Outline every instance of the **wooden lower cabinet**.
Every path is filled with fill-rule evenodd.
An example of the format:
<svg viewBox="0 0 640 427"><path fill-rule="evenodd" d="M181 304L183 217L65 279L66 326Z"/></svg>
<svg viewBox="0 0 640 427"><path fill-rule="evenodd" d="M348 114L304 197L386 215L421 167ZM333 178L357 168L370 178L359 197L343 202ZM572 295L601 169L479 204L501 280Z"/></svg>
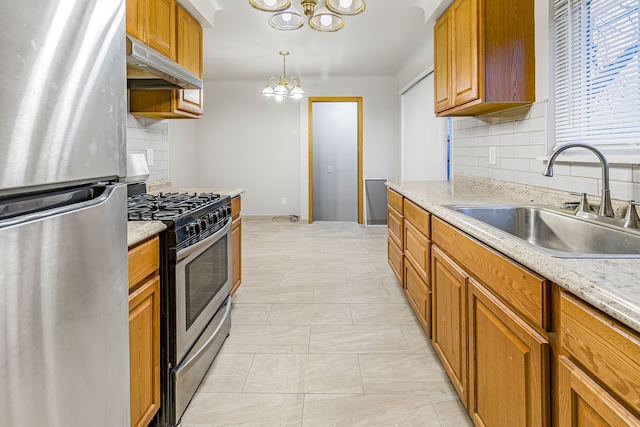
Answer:
<svg viewBox="0 0 640 427"><path fill-rule="evenodd" d="M560 356L558 363L558 427L579 427L583 426L596 427L640 427L640 420L622 405L587 374L565 356Z"/></svg>
<svg viewBox="0 0 640 427"><path fill-rule="evenodd" d="M432 303L432 343L435 350L464 405L467 406L468 402L467 343L467 292L469 275L437 247L432 245L431 257L432 261L431 271Z"/></svg>
<svg viewBox="0 0 640 427"><path fill-rule="evenodd" d="M546 339L527 324L516 314L474 279L469 279L469 401L468 410L476 426L507 427L519 426L526 427L545 427L550 425L550 367L549 362L550 354L549 343Z"/></svg>
<svg viewBox="0 0 640 427"><path fill-rule="evenodd" d="M160 278L158 272L159 265L158 236L129 250L129 328L130 374L130 418L132 427L145 427L150 423L160 407Z"/></svg>
<svg viewBox="0 0 640 427"><path fill-rule="evenodd" d="M129 90L129 112L133 115L153 118L157 119L178 118L200 118L202 115L202 90Z"/></svg>
<svg viewBox="0 0 640 427"><path fill-rule="evenodd" d="M432 337L431 322L431 290L423 280L411 261L407 259L404 264L405 268L404 281L405 279L405 294L425 332L430 339Z"/></svg>
<svg viewBox="0 0 640 427"><path fill-rule="evenodd" d="M388 262L400 286L404 288L404 255L402 251L396 244L394 240L390 236L389 235L387 239L388 243Z"/></svg>
<svg viewBox="0 0 640 427"><path fill-rule="evenodd" d="M231 202L232 216L232 283L231 295L234 295L241 283L242 279L242 232L240 212L241 212L241 196L239 195L232 198Z"/></svg>

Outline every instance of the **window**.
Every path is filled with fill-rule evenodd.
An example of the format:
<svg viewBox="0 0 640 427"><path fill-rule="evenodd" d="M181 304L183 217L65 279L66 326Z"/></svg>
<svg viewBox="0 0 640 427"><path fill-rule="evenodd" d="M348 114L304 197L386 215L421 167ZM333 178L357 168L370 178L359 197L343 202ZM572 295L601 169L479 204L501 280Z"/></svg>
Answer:
<svg viewBox="0 0 640 427"><path fill-rule="evenodd" d="M571 142L584 142L596 145L607 145L607 149L633 150L636 155L640 145L640 0L554 0L554 29L552 50L554 63L555 143L561 145Z"/></svg>

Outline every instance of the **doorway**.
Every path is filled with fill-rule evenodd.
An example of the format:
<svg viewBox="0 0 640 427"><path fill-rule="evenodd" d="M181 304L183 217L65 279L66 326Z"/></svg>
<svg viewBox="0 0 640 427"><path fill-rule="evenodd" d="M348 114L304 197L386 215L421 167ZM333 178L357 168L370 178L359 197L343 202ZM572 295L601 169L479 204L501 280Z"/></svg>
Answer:
<svg viewBox="0 0 640 427"><path fill-rule="evenodd" d="M362 97L310 97L309 102L309 223L315 221L356 221L362 225Z"/></svg>

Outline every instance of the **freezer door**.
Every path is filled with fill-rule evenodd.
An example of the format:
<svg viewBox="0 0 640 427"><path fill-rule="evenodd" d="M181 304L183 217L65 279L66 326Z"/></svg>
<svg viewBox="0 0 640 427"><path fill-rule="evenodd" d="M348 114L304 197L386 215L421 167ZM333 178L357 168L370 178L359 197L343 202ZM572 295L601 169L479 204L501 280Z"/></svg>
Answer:
<svg viewBox="0 0 640 427"><path fill-rule="evenodd" d="M23 0L3 2L0 16L0 51L3 59L0 63L0 185L0 195L33 190L22 187L61 187L60 183L88 183L126 175L126 98L125 5L123 0Z"/></svg>
<svg viewBox="0 0 640 427"><path fill-rule="evenodd" d="M126 207L126 187L118 183L114 186L94 186L88 189L89 200L79 201L77 193L69 197L71 205L57 202L50 206L50 202L64 200L59 194L48 195L41 204L28 199L22 200L27 215L16 215L17 201L9 208L0 200L0 234L0 387L0 412L4 426L94 427L129 427L129 366Z"/></svg>

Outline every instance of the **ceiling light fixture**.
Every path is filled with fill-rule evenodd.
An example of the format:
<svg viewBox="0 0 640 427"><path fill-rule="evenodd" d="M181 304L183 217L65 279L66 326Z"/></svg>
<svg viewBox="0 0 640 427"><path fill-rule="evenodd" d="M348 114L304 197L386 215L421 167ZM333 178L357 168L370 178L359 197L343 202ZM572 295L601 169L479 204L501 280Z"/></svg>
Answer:
<svg viewBox="0 0 640 427"><path fill-rule="evenodd" d="M302 98L305 94L300 85L300 79L294 75L288 80L286 76L286 57L290 53L286 51L280 51L279 53L283 58L283 73L279 80L275 77L270 77L266 86L262 91L261 94L268 97L273 97L277 100L280 101L287 98L297 99Z"/></svg>
<svg viewBox="0 0 640 427"><path fill-rule="evenodd" d="M323 32L334 32L340 30L345 25L342 16L357 15L365 10L367 4L362 0L323 0L320 2L317 0L300 0L300 6L308 20L309 25L312 29ZM256 9L274 14L268 22L273 28L284 31L295 30L304 26L304 19L297 9L291 5L291 0L249 0L249 3Z"/></svg>

